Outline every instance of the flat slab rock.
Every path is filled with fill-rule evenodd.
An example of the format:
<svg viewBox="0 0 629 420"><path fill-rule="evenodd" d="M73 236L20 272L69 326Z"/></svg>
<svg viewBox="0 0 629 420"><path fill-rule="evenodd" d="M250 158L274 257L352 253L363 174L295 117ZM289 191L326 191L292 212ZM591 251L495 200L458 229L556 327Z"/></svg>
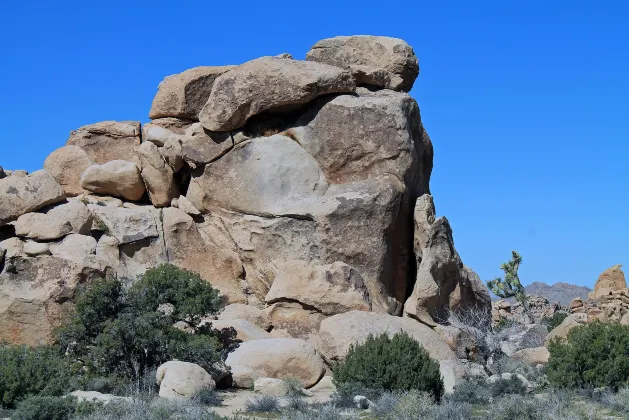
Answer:
<svg viewBox="0 0 629 420"><path fill-rule="evenodd" d="M242 127L249 118L264 111L281 110L305 104L319 96L333 93L354 92L355 83L351 73L343 69L325 64L272 57L262 57L243 64L218 77L215 81L209 98L199 115L199 119L205 128L212 131L230 131Z"/></svg>
<svg viewBox="0 0 629 420"><path fill-rule="evenodd" d="M62 187L48 171L44 170L40 170L24 177L16 176L11 176L0 179L0 226L18 218L20 216L26 213L35 211L49 205L61 202L65 200L65 194Z"/></svg>
<svg viewBox="0 0 629 420"><path fill-rule="evenodd" d="M72 132L65 145L77 146L84 150L88 156L90 160L98 164L102 164L112 160L128 160L137 161L135 151L141 142L140 122L136 121L105 121L84 126Z"/></svg>

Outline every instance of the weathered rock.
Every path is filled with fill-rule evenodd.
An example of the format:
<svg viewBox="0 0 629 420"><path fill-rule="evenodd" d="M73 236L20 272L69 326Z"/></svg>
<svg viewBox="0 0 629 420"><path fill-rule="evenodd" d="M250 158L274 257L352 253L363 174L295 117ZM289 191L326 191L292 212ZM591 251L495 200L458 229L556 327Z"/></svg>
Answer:
<svg viewBox="0 0 629 420"><path fill-rule="evenodd" d="M207 212L214 208L219 207L250 214L275 215L289 213L294 206L306 206L323 195L328 185L324 176L316 162L302 147L290 138L278 134L264 138L257 138L241 144L221 159L205 166L203 173L194 175L186 197L202 212Z"/></svg>
<svg viewBox="0 0 629 420"><path fill-rule="evenodd" d="M192 397L195 393L204 389L214 389L216 385L210 374L200 366L192 363L184 362L175 360L167 362L159 366L156 373L156 383L160 386L159 397L170 399L179 399Z"/></svg>
<svg viewBox="0 0 629 420"><path fill-rule="evenodd" d="M459 385L465 378L466 370L464 366L458 360L454 359L449 359L447 360L440 360L439 363L441 376L444 384L444 389L446 393L452 393L457 385Z"/></svg>
<svg viewBox="0 0 629 420"><path fill-rule="evenodd" d="M340 36L322 40L316 43L306 55L307 60L324 63L350 70L359 85L367 85L381 87L395 90L410 91L419 73L419 65L413 49L404 41L400 39L380 36Z"/></svg>
<svg viewBox="0 0 629 420"><path fill-rule="evenodd" d="M333 377L326 375L314 386L308 390L312 393L324 392L333 393L337 388L333 381Z"/></svg>
<svg viewBox="0 0 629 420"><path fill-rule="evenodd" d="M70 234L61 241L50 245L50 252L55 257L64 259L76 262L80 264L85 262L85 260L95 255L97 246L97 241L93 237L77 234Z"/></svg>
<svg viewBox="0 0 629 420"><path fill-rule="evenodd" d="M159 89L154 99L149 115L151 119L168 117L172 117L196 120L198 119L198 115L210 96L215 79L219 76L235 67L236 66L204 66L192 68L181 73L166 77L159 85Z"/></svg>
<svg viewBox="0 0 629 420"><path fill-rule="evenodd" d="M316 261L289 260L277 264L275 279L266 297L266 303L274 303L282 301L296 301L312 307L326 315L332 315L353 310L370 311L368 292L361 275L353 267L341 262L336 262L332 264L322 265Z"/></svg>
<svg viewBox="0 0 629 420"><path fill-rule="evenodd" d="M564 320L547 335L546 340L546 347L552 340L557 340L561 341L565 340L570 330L580 325L575 319L572 315L568 315Z"/></svg>
<svg viewBox="0 0 629 420"><path fill-rule="evenodd" d="M92 224L92 214L84 203L75 199L71 199L71 201L49 208L45 210L46 215L52 217L60 219L64 219L68 221L72 227L71 233L76 233L84 235L88 235L90 232Z"/></svg>
<svg viewBox="0 0 629 420"><path fill-rule="evenodd" d="M84 171L93 163L89 158L86 152L78 146L70 145L59 148L51 153L44 162L44 167L57 181L62 187L66 196L76 196L84 193L81 183L81 177Z"/></svg>
<svg viewBox="0 0 629 420"><path fill-rule="evenodd" d="M23 253L23 248L26 242L16 237L12 237L2 241L0 241L0 248L4 250L4 255L7 261L19 256Z"/></svg>
<svg viewBox="0 0 629 420"><path fill-rule="evenodd" d="M93 124L84 126L72 132L65 145L71 145L78 146L86 152L90 160L98 164L102 164L114 160L129 160L137 162L136 152L136 148L140 145L141 139L140 123L136 121L125 121L121 122L111 121L104 121Z"/></svg>
<svg viewBox="0 0 629 420"><path fill-rule="evenodd" d="M192 216L197 216L201 214L194 206L186 197L182 195L177 200L177 208Z"/></svg>
<svg viewBox="0 0 629 420"><path fill-rule="evenodd" d="M3 168L0 165L0 179L2 179L6 177L7 176Z"/></svg>
<svg viewBox="0 0 629 420"><path fill-rule="evenodd" d="M16 219L20 216L26 213L38 210L46 206L60 202L65 199L65 194L62 188L52 175L47 170L39 170L27 176L23 177L12 176L0 179L0 226Z"/></svg>
<svg viewBox="0 0 629 420"><path fill-rule="evenodd" d="M163 213L163 221L164 237L169 261L183 268L199 273L201 277L220 290L225 300L229 303L239 302L243 304L246 300L239 281L243 275L242 263L237 254L229 248L222 246L221 237L215 236L204 238L200 232L192 217L181 210L173 208L164 208Z"/></svg>
<svg viewBox="0 0 629 420"><path fill-rule="evenodd" d="M185 131L194 122L189 120L184 120L176 118L161 118L142 125L142 142L153 142L157 147L162 147L169 141L176 140L180 140Z"/></svg>
<svg viewBox="0 0 629 420"><path fill-rule="evenodd" d="M227 356L226 364L232 369L233 386L240 388L250 388L259 377L282 379L295 378L301 381L303 387L307 388L316 384L325 372L325 366L317 352L310 344L303 340L287 338L275 338L277 339L256 340L243 343L234 351Z"/></svg>
<svg viewBox="0 0 629 420"><path fill-rule="evenodd" d="M181 140L170 139L166 141L163 147L160 148L160 152L163 157L174 173L178 173L185 165L183 154L182 144Z"/></svg>
<svg viewBox="0 0 629 420"><path fill-rule="evenodd" d="M432 166L432 145L428 136L424 136L419 109L414 99L407 94L390 91L381 91L373 92L360 87L354 95L339 95L332 99L323 98L313 103L288 132L314 157L331 183L343 183L354 182L387 173L394 174L405 184L411 193L419 195L429 191L428 185Z"/></svg>
<svg viewBox="0 0 629 420"><path fill-rule="evenodd" d="M235 143L234 136L231 132L214 132L204 129L201 123L195 123L188 128L180 140L180 144L183 160L193 167L203 164L211 162L216 160L232 149ZM242 140L242 136L240 136L239 140Z"/></svg>
<svg viewBox="0 0 629 420"><path fill-rule="evenodd" d="M53 337L53 330L58 327L65 314L74 295L77 285L91 281L96 278L104 278L104 271L63 259L49 256L40 256L36 258L27 258L15 257L11 271L5 270L0 277L0 340L18 344L37 345L51 341Z"/></svg>
<svg viewBox="0 0 629 420"><path fill-rule="evenodd" d="M546 347L539 347L535 348L529 348L516 351L512 356L513 358L518 359L530 364L535 365L542 364L544 365L548 363L550 357L550 353Z"/></svg>
<svg viewBox="0 0 629 420"><path fill-rule="evenodd" d="M136 201L141 199L145 191L145 186L139 170L136 164L132 162L121 160L113 160L100 165L92 165L85 170L81 178L81 185L83 189L99 194L110 195L123 198L127 200Z"/></svg>
<svg viewBox="0 0 629 420"><path fill-rule="evenodd" d="M264 111L283 110L304 105L319 96L334 93L353 92L355 88L354 80L350 73L339 68L319 63L269 57L263 57L245 63L218 77L215 81L209 98L199 115L199 119L206 129L214 131L230 131L242 127L249 118Z"/></svg>
<svg viewBox="0 0 629 420"><path fill-rule="evenodd" d="M41 243L33 241L26 241L23 246L22 250L24 254L31 257L35 257L41 255L50 255L50 245L47 243ZM1 261L1 255L0 258Z"/></svg>
<svg viewBox="0 0 629 420"><path fill-rule="evenodd" d="M457 358L454 353L435 331L413 319L393 316L386 314L381 314L370 312L352 311L328 317L321 322L318 339L318 349L328 362L335 362L343 359L346 355L350 345L364 342L370 334L375 335L386 333L391 336L399 332L404 331L421 344L433 358L439 361L444 360L453 360Z"/></svg>
<svg viewBox="0 0 629 420"><path fill-rule="evenodd" d="M267 331L271 328L271 324L267 314L260 309L250 305L235 303L226 306L218 316L218 320L246 320L262 329L262 330Z"/></svg>
<svg viewBox="0 0 629 420"><path fill-rule="evenodd" d="M623 265L616 265L607 269L600 274L595 284L594 291L597 297L604 294L600 292L604 289L615 290L626 289L627 285L624 274L621 268Z"/></svg>
<svg viewBox="0 0 629 420"><path fill-rule="evenodd" d="M119 245L125 244L142 240L149 238L154 238L158 237L157 223L154 215L149 209L139 208L132 209L120 207L111 207L89 204L88 209L93 213L95 228L116 239Z"/></svg>
<svg viewBox="0 0 629 420"><path fill-rule="evenodd" d="M287 338L285 337L300 338L308 341L317 335L321 321L327 317L315 309L307 307L297 302L280 302L269 306L264 312L270 320L273 327L271 334L277 338Z"/></svg>
<svg viewBox="0 0 629 420"><path fill-rule="evenodd" d="M15 231L17 236L40 240L51 240L60 238L68 234L72 231L72 227L69 221L42 213L28 213L19 217L15 223Z"/></svg>
<svg viewBox="0 0 629 420"><path fill-rule="evenodd" d="M248 321L240 319L235 319L231 320L215 320L209 321L211 324L213 329L222 330L233 328L236 332L236 338L244 342L255 340L269 339L273 337L266 331Z"/></svg>
<svg viewBox="0 0 629 420"><path fill-rule="evenodd" d="M141 165L141 175L148 191L150 200L155 207L164 207L169 206L172 199L180 195L178 184L176 182L173 170L163 157L154 143L148 142L144 142L138 149Z"/></svg>
<svg viewBox="0 0 629 420"><path fill-rule="evenodd" d="M289 393L289 389L288 385L285 381L281 379L269 378L257 378L254 382L253 387L255 392L257 392L263 395L269 395L279 397L287 395Z"/></svg>
<svg viewBox="0 0 629 420"><path fill-rule="evenodd" d="M70 393L69 395L76 398L80 402L86 402L95 403L99 404L106 405L112 402L118 403L121 402L131 402L133 399L130 397L126 397L118 396L110 394L104 394L99 392L93 391L86 391L78 390Z"/></svg>

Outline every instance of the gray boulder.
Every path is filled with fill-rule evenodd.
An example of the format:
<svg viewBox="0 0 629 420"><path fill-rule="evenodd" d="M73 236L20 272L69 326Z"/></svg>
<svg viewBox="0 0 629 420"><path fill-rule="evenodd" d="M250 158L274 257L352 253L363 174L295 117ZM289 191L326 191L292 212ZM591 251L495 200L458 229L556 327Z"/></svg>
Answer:
<svg viewBox="0 0 629 420"><path fill-rule="evenodd" d="M172 200L180 195L179 187L176 181L174 171L162 155L155 144L151 142L144 142L138 149L141 165L141 175L147 188L150 200L155 207L164 207L169 206Z"/></svg>
<svg viewBox="0 0 629 420"><path fill-rule="evenodd" d="M105 121L84 126L72 132L65 145L76 145L85 151L90 160L98 164L102 164L114 160L129 160L137 162L136 149L140 144L141 140L140 122L134 121L125 121L121 122L111 121Z"/></svg>
<svg viewBox="0 0 629 420"><path fill-rule="evenodd" d="M65 199L65 194L63 189L51 174L45 170L40 170L24 177L12 176L0 179L0 226L16 219L20 216L26 213L35 211L49 205L61 202Z"/></svg>
<svg viewBox="0 0 629 420"><path fill-rule="evenodd" d="M113 160L105 163L92 165L85 170L81 178L81 184L82 188L95 193L120 197L126 200L136 201L141 199L145 191L145 185L141 176L140 171L135 163L122 160Z"/></svg>
<svg viewBox="0 0 629 420"><path fill-rule="evenodd" d="M60 148L51 153L44 162L44 167L59 183L63 188L66 196L76 196L85 193L80 182L83 172L93 163L89 158L86 152L78 146L69 145Z"/></svg>

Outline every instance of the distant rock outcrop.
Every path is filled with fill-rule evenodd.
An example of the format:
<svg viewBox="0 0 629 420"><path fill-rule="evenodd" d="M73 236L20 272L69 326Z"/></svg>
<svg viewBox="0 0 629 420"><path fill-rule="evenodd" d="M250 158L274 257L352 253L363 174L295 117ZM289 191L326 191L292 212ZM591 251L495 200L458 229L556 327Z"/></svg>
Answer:
<svg viewBox="0 0 629 420"><path fill-rule="evenodd" d="M551 285L541 282L534 282L524 287L528 295L542 296L552 303L557 302L563 306L568 306L573 299L579 297L585 299L592 290L588 287L584 286L573 285L568 283L559 282Z"/></svg>

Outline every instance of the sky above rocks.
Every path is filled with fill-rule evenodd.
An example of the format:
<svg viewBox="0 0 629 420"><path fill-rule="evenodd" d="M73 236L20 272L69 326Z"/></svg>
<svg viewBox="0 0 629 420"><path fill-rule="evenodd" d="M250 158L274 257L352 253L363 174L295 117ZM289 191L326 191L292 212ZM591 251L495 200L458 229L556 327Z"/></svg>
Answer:
<svg viewBox="0 0 629 420"><path fill-rule="evenodd" d="M262 56L288 52L300 60L317 40L338 35L369 34L404 38L415 50L422 70L410 95L416 98L436 152L431 186L438 214L447 216L453 227L456 246L463 260L486 281L501 274L499 267L515 248L525 259L520 271L522 282L565 282L592 287L599 273L613 264L629 264L629 174L626 163L629 158L629 52L629 33L624 26L629 20L629 3L612 0L598 2L557 0L552 2L451 1L375 2L365 1L269 2L247 1L126 2L116 1L101 3L66 1L61 4L28 0L0 4L0 38L1 42L0 91L3 99L0 141L0 165L7 169L39 170L48 154L65 144L71 129L103 120L137 120L145 122L159 82L166 76L195 66L237 64Z"/></svg>

